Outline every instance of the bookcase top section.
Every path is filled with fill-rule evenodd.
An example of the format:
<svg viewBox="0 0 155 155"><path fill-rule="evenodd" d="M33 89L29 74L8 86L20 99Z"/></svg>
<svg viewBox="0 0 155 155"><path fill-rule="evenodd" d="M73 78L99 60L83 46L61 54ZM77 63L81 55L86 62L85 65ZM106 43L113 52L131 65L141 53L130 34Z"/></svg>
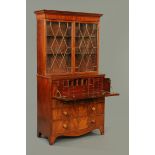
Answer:
<svg viewBox="0 0 155 155"><path fill-rule="evenodd" d="M65 11L51 10L38 10L33 13L38 14L52 14L59 15L63 15L68 16L66 15L73 16L89 16L92 17L90 16L95 17L100 17L104 14L95 13L91 13L79 12Z"/></svg>

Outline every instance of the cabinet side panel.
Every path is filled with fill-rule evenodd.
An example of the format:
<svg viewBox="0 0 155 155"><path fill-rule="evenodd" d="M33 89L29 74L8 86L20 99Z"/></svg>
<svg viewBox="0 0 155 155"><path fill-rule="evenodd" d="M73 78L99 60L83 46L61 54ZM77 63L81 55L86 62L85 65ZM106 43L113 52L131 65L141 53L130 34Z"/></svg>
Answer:
<svg viewBox="0 0 155 155"><path fill-rule="evenodd" d="M45 36L45 32L46 28L45 30L46 27L45 20L37 20L37 73L41 75L45 75L46 71L46 57L45 44L46 46L45 41L46 43Z"/></svg>
<svg viewBox="0 0 155 155"><path fill-rule="evenodd" d="M38 76L37 79L37 128L38 132L39 132L45 136L48 136L50 133L50 119L49 121L50 107L50 79L46 78L43 78Z"/></svg>

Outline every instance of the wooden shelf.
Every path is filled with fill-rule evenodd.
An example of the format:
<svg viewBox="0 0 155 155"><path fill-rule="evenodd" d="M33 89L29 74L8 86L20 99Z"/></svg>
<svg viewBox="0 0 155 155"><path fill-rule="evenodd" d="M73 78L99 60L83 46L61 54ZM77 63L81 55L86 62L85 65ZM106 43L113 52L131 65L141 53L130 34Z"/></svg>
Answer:
<svg viewBox="0 0 155 155"><path fill-rule="evenodd" d="M93 49L97 49L97 47L92 47L94 48ZM79 47L74 47L77 49L79 49ZM90 51L92 48L89 49ZM87 49L87 50L88 50L88 49Z"/></svg>
<svg viewBox="0 0 155 155"><path fill-rule="evenodd" d="M71 36L59 36L49 35L45 35L48 37L52 37L55 38L53 37L60 38L64 38L62 37L67 38L71 38Z"/></svg>
<svg viewBox="0 0 155 155"><path fill-rule="evenodd" d="M87 55L96 55L96 53L86 53L82 52L84 53L76 52L75 51L75 55L84 55L82 54Z"/></svg>
<svg viewBox="0 0 155 155"><path fill-rule="evenodd" d="M47 53L49 53L53 54L53 53L57 54L56 50L57 51L56 49L52 49L48 48L46 49ZM67 47L66 49L65 50L60 48L58 53L60 53L60 54L65 52L59 52L62 51L66 51L67 48L67 52L68 51L67 53L72 53L69 51L71 51L71 47ZM54 52L49 52L51 51L56 51Z"/></svg>
<svg viewBox="0 0 155 155"><path fill-rule="evenodd" d="M79 39L84 38L90 38L88 37L93 38L97 38L97 36L83 36L85 37L79 36L75 36L75 38L81 38Z"/></svg>
<svg viewBox="0 0 155 155"><path fill-rule="evenodd" d="M74 37L78 39L85 38L97 38L97 36L83 36L85 37L80 36L76 36ZM63 36L57 36L51 35L47 35L45 36L50 37L55 38L53 37L59 38L63 38ZM64 36L64 38L71 38L71 36Z"/></svg>
<svg viewBox="0 0 155 155"><path fill-rule="evenodd" d="M51 53L47 52L48 55L71 55L71 53Z"/></svg>

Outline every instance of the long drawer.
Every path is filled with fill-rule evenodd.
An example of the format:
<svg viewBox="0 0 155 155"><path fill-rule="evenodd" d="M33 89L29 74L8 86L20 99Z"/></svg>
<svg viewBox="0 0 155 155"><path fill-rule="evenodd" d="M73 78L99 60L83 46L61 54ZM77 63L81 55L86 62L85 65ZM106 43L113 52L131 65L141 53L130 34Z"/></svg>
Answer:
<svg viewBox="0 0 155 155"><path fill-rule="evenodd" d="M78 117L84 117L93 115L97 115L104 114L104 103L102 102L103 103L99 102L101 103L85 103L71 104L67 105L64 107L54 108L51 110L52 116L51 115L53 121L54 120L63 120L72 119Z"/></svg>
<svg viewBox="0 0 155 155"><path fill-rule="evenodd" d="M97 128L103 125L104 123L104 115L95 115L97 116L87 117L83 117L75 118L68 120L61 120L53 121L52 125L52 129L54 133L63 133L71 131L75 131L92 128L93 130L93 128Z"/></svg>

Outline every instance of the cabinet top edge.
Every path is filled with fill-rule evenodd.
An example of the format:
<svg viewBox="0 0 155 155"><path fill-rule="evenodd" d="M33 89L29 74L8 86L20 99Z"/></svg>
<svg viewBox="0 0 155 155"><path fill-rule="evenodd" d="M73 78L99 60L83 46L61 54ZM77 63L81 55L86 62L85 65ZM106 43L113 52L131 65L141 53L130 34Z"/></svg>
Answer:
<svg viewBox="0 0 155 155"><path fill-rule="evenodd" d="M94 13L79 12L65 11L53 10L37 10L33 12L37 15L38 14L56 14L61 15L59 14L64 15L80 16L89 16L96 17L100 17L104 14Z"/></svg>

